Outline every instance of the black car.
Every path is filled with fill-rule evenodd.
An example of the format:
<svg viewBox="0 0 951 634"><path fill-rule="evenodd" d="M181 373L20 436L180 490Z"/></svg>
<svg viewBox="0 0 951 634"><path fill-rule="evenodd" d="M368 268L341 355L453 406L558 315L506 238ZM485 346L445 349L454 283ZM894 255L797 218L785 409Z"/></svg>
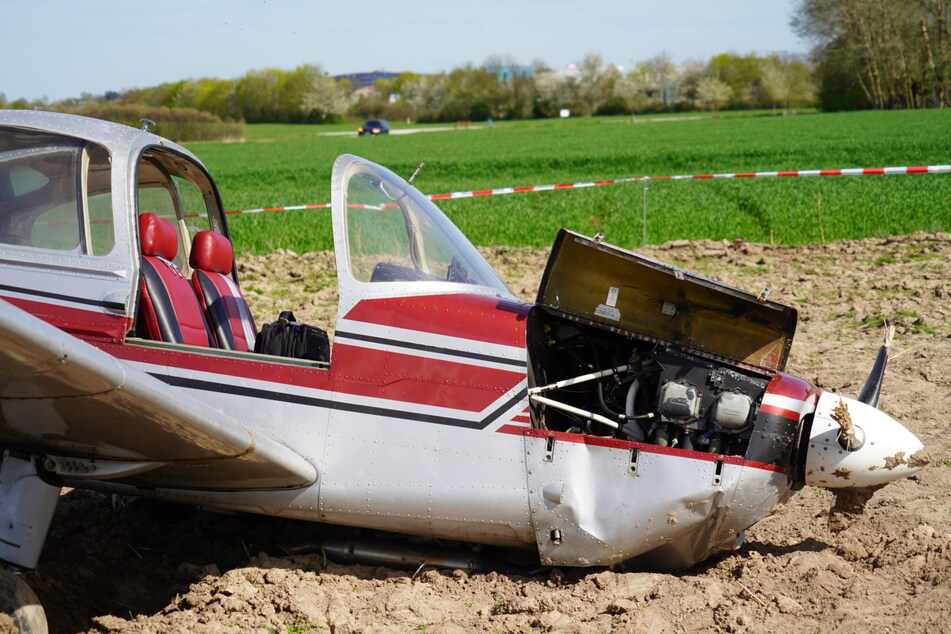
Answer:
<svg viewBox="0 0 951 634"><path fill-rule="evenodd" d="M390 131L389 125L387 121L383 119L371 119L366 121L363 125L358 128L358 134L362 136L365 135L388 134Z"/></svg>

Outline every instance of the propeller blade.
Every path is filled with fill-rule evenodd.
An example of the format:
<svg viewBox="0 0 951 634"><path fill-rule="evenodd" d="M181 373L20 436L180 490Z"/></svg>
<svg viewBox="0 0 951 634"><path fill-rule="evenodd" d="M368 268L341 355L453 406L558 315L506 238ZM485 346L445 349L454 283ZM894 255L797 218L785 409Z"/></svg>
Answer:
<svg viewBox="0 0 951 634"><path fill-rule="evenodd" d="M886 324L886 331L883 344L879 350L871 372L857 399L859 402L867 404L873 407L877 407L885 371L888 359L888 350L894 337L895 331L895 326Z"/></svg>

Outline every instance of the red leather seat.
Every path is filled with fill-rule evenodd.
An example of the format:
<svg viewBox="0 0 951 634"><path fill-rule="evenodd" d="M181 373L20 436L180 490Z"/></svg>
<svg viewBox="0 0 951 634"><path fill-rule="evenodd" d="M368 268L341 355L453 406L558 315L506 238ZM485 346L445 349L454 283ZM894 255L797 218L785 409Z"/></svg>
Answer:
<svg viewBox="0 0 951 634"><path fill-rule="evenodd" d="M150 213L139 215L139 235L142 258L140 289L140 321L145 332L139 333L150 339L201 346L214 346L214 339L196 295L188 281L172 262L178 251L178 234L170 222Z"/></svg>
<svg viewBox="0 0 951 634"><path fill-rule="evenodd" d="M194 236L189 262L193 269L192 284L201 303L204 307L219 347L230 350L253 351L257 331L252 315L240 289L230 275L233 267L233 249L227 238L213 231L202 231Z"/></svg>

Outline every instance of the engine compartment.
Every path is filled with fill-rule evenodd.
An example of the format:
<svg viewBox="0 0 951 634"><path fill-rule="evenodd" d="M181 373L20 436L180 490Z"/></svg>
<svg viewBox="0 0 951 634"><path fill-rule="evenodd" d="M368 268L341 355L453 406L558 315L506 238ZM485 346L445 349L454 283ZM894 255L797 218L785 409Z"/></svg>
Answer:
<svg viewBox="0 0 951 634"><path fill-rule="evenodd" d="M530 370L529 389L533 427L555 431L586 434L718 454L742 456L746 453L759 405L771 376L676 344L558 315L536 305L530 312L526 331Z"/></svg>

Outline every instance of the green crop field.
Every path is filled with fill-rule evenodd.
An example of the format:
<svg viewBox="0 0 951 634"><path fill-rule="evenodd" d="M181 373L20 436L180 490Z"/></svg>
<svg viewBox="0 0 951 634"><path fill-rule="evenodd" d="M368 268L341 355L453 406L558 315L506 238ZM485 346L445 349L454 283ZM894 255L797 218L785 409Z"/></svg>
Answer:
<svg viewBox="0 0 951 634"><path fill-rule="evenodd" d="M364 156L408 178L420 163L427 164L414 183L425 193L433 193L664 175L950 164L951 112L944 110L702 118L680 117L596 118L495 123L491 128L478 121L468 128L374 137L334 136L323 133L352 131L355 126L249 125L246 143L205 143L189 145L216 178L227 210L328 203L333 160L343 152ZM604 233L607 241L632 249L642 244L645 197L648 243L680 239L733 239L792 244L893 235L918 231L951 231L951 174L659 181L638 182L586 188L442 201L438 204L477 245L548 246L560 226L587 234ZM329 212L324 209L229 216L238 252L263 253L282 246L299 252L332 249Z"/></svg>

